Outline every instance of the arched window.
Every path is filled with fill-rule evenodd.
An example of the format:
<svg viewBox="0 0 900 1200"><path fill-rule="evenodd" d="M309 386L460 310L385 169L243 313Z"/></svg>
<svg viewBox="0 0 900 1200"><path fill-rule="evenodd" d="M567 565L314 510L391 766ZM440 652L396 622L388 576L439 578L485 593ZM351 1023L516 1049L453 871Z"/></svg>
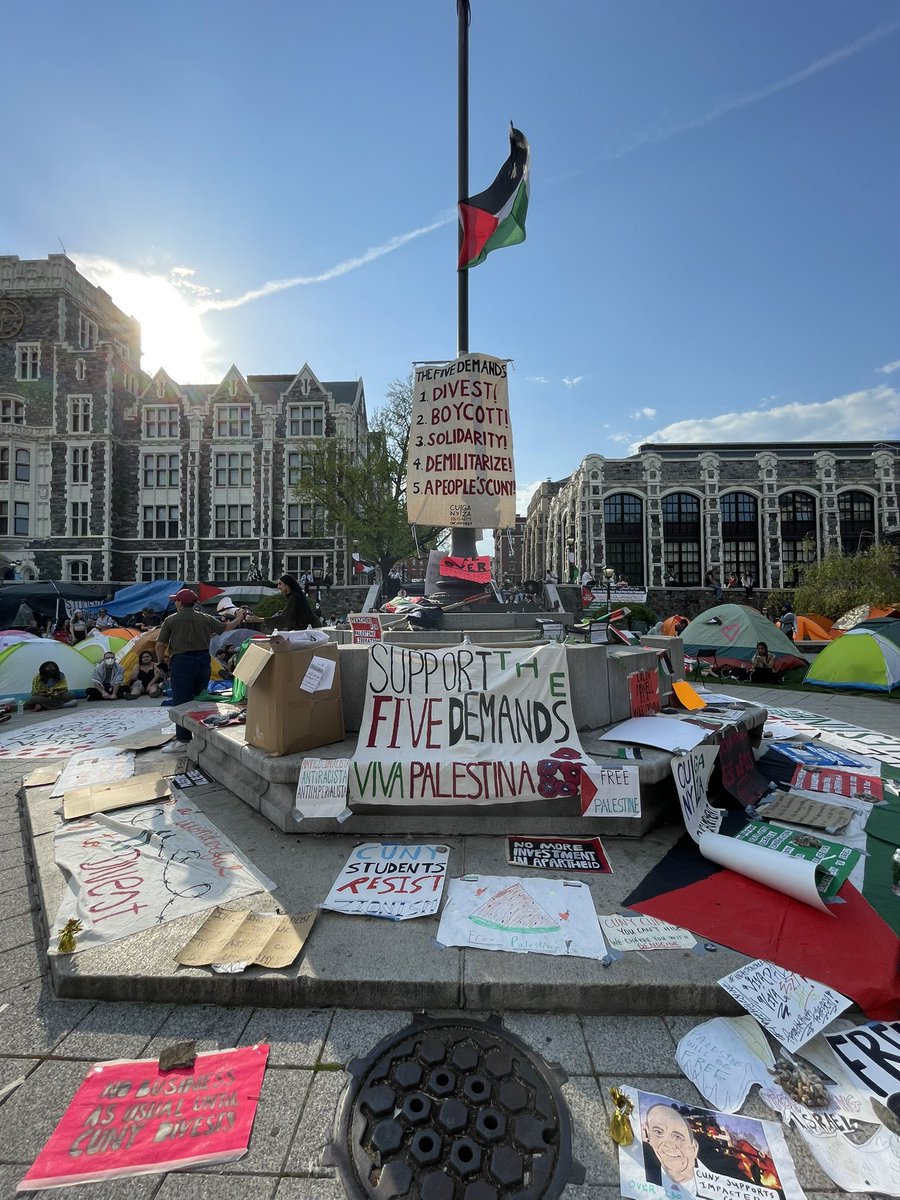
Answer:
<svg viewBox="0 0 900 1200"><path fill-rule="evenodd" d="M737 575L739 580L745 575L750 575L755 585L760 581L759 558L758 498L749 493L735 492L726 494L721 500L721 508L723 547L723 568L726 578L733 573Z"/></svg>
<svg viewBox="0 0 900 1200"><path fill-rule="evenodd" d="M860 491L849 491L838 494L838 504L841 546L843 554L854 554L868 545L874 544L876 540L875 514L873 497L868 493Z"/></svg>
<svg viewBox="0 0 900 1200"><path fill-rule="evenodd" d="M782 550L782 579L785 586L796 586L799 581L803 564L816 561L817 522L816 501L808 492L793 491L782 494L778 499Z"/></svg>
<svg viewBox="0 0 900 1200"><path fill-rule="evenodd" d="M606 548L606 566L613 568L618 576L623 577L629 584L639 586L644 583L643 501L638 497L624 492L606 497L603 502L604 524Z"/></svg>
<svg viewBox="0 0 900 1200"><path fill-rule="evenodd" d="M689 493L673 493L662 498L661 505L662 509L665 579L676 586L698 586L701 581L701 526L699 498Z"/></svg>
<svg viewBox="0 0 900 1200"><path fill-rule="evenodd" d="M15 451L15 482L30 482L30 451L26 449L20 448Z"/></svg>

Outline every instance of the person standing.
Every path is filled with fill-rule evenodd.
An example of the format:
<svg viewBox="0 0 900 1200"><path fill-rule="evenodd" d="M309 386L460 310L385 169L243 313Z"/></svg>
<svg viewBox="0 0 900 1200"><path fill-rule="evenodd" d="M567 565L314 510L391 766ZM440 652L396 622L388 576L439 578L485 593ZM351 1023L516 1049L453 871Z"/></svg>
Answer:
<svg viewBox="0 0 900 1200"><path fill-rule="evenodd" d="M780 621L780 627L783 633L792 641L794 640L797 625L796 618L791 604L786 603L782 607L782 611Z"/></svg>
<svg viewBox="0 0 900 1200"><path fill-rule="evenodd" d="M77 609L67 624L71 640L71 644L76 644L82 641L86 638L88 631L87 623L81 611Z"/></svg>
<svg viewBox="0 0 900 1200"><path fill-rule="evenodd" d="M319 624L306 596L295 577L285 574L280 577L277 584L278 589L286 598L286 602L282 610L271 618L272 628L279 631L302 630L315 627Z"/></svg>
<svg viewBox="0 0 900 1200"><path fill-rule="evenodd" d="M175 602L176 612L164 620L157 638L155 650L157 662L162 664L167 650L170 657L170 677L173 706L189 703L207 687L210 675L209 641L212 636L236 628L244 618L245 609L237 610L235 617L225 623L195 609L199 598L192 589L183 588L169 598ZM193 736L189 731L177 724L175 740L163 747L161 753L174 754L180 752Z"/></svg>

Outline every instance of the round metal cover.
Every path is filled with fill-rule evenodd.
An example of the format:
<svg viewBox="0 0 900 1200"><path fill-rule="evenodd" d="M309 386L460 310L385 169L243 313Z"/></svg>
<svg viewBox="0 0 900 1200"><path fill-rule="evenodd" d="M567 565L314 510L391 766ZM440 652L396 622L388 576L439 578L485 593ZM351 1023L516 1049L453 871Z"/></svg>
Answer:
<svg viewBox="0 0 900 1200"><path fill-rule="evenodd" d="M435 1021L420 1015L405 1029L381 1041L365 1058L352 1061L347 1069L351 1076L336 1113L334 1139L326 1159L337 1168L347 1196L355 1200L522 1200L558 1197L568 1182L583 1183L585 1169L571 1157L571 1121L560 1087L567 1077L558 1064L549 1064L492 1016L487 1022L455 1018Z"/></svg>

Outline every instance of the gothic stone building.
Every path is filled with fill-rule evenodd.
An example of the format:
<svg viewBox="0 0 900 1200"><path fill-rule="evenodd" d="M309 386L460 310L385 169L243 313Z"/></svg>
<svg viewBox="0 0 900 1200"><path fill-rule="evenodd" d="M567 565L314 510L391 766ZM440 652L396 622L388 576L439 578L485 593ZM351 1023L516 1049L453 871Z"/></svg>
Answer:
<svg viewBox="0 0 900 1200"><path fill-rule="evenodd" d="M895 540L900 530L897 489L900 478L900 443L825 443L733 444L645 444L637 454L620 461L589 454L569 479L541 484L529 503L524 553L526 572L539 580L549 568L566 579L570 563L595 573L610 566L631 584L653 586L700 586L711 569L718 578L749 573L757 587L791 586L801 563L820 558L832 548L850 553L885 540Z"/></svg>
<svg viewBox="0 0 900 1200"><path fill-rule="evenodd" d="M121 312L104 291L90 284L64 255L50 255L47 260L21 261L15 256L0 257L0 556L19 563L24 576L86 581L171 579L241 581L256 567L266 577L314 570L347 581L352 551L340 529L326 524L321 513L292 499L292 487L308 465L298 443L311 437L337 437L362 450L368 432L363 381L322 383L306 364L296 375L246 375L233 366L218 384L178 384L161 369L152 378L142 371L139 323Z"/></svg>

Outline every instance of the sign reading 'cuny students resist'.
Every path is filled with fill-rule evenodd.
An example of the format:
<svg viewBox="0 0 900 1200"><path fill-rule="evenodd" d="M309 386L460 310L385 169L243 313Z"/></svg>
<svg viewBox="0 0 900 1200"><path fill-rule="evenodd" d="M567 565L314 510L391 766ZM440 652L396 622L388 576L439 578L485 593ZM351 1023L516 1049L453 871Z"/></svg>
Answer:
<svg viewBox="0 0 900 1200"><path fill-rule="evenodd" d="M407 506L409 523L458 527L512 527L515 523L515 474L509 409L506 361L485 355L466 354L449 363L424 365L416 367L407 468Z"/></svg>
<svg viewBox="0 0 900 1200"><path fill-rule="evenodd" d="M351 767L349 796L352 807L382 804L442 806L535 800L571 799L578 795L581 765L589 762L579 743L570 700L565 647L553 644L517 649L459 646L433 651L420 651L378 642L370 648L364 710L357 747Z"/></svg>

